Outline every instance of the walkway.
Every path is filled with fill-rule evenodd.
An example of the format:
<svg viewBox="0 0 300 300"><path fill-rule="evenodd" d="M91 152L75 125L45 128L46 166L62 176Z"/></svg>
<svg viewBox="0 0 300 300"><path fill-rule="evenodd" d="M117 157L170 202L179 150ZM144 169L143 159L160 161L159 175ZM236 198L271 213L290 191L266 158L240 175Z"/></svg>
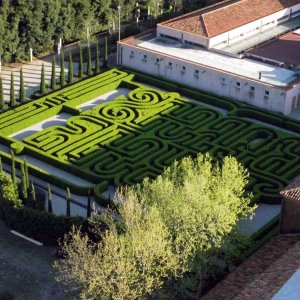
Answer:
<svg viewBox="0 0 300 300"><path fill-rule="evenodd" d="M12 296L14 300L21 300L25 299L38 300L47 300L58 299L60 300L69 299L63 290L63 286L55 281L55 275L52 266L54 259L54 254L57 248L51 247L41 247L24 240L11 234L9 230L0 218L0 299L10 299L8 298L4 298L4 293L8 293Z"/></svg>
<svg viewBox="0 0 300 300"><path fill-rule="evenodd" d="M203 297L203 300L252 300L256 299L263 300L270 300L281 288L295 272L300 266L300 236L286 236L278 235L269 241L223 280ZM297 299L300 299L299 294ZM280 299L275 297L274 299Z"/></svg>

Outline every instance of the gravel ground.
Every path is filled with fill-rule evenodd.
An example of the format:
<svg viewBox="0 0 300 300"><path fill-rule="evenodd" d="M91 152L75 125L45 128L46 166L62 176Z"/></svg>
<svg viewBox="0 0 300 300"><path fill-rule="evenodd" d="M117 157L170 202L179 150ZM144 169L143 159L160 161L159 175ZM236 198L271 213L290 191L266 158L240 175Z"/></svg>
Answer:
<svg viewBox="0 0 300 300"><path fill-rule="evenodd" d="M76 299L73 297L68 297L64 292L62 285L55 281L55 277L52 265L56 248L52 247L41 247L20 238L12 234L0 218L0 300L5 292L11 294L15 300L23 299L37 300L56 299L54 300L66 299Z"/></svg>

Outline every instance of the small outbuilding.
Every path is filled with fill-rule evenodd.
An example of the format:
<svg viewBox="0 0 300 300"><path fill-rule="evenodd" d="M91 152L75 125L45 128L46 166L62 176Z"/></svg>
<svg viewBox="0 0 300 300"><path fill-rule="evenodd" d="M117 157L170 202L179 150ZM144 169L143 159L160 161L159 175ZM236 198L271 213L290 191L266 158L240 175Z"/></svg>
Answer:
<svg viewBox="0 0 300 300"><path fill-rule="evenodd" d="M280 227L280 232L284 234L293 234L300 233L300 176L295 177L289 185L280 193L282 197L282 207Z"/></svg>

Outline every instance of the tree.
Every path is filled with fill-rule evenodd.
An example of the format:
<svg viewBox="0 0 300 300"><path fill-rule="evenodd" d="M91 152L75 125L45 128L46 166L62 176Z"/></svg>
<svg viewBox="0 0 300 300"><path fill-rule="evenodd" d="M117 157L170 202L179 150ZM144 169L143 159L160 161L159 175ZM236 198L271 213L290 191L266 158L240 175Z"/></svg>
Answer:
<svg viewBox="0 0 300 300"><path fill-rule="evenodd" d="M55 56L53 56L52 63L51 81L51 89L54 90L56 89L56 67Z"/></svg>
<svg viewBox="0 0 300 300"><path fill-rule="evenodd" d="M36 200L36 194L35 187L32 181L31 184L31 196L33 204L33 208L36 208L37 207Z"/></svg>
<svg viewBox="0 0 300 300"><path fill-rule="evenodd" d="M108 39L109 38L105 37L105 42L104 57L104 67L107 68L108 64Z"/></svg>
<svg viewBox="0 0 300 300"><path fill-rule="evenodd" d="M14 153L11 149L11 175L12 181L17 191L17 184L16 169L15 158Z"/></svg>
<svg viewBox="0 0 300 300"><path fill-rule="evenodd" d="M91 55L91 51L90 47L87 47L88 60L87 65L87 75L90 76L92 75L92 62Z"/></svg>
<svg viewBox="0 0 300 300"><path fill-rule="evenodd" d="M27 184L26 173L24 164L21 164L21 193L23 201L26 201L28 198L28 188Z"/></svg>
<svg viewBox="0 0 300 300"><path fill-rule="evenodd" d="M24 170L25 174L26 182L27 189L29 189L30 185L29 174L28 169L28 165L26 160L24 160Z"/></svg>
<svg viewBox="0 0 300 300"><path fill-rule="evenodd" d="M78 71L78 75L79 79L82 79L83 77L83 62L82 49L80 45L79 47L79 62Z"/></svg>
<svg viewBox="0 0 300 300"><path fill-rule="evenodd" d="M11 107L15 107L16 105L15 95L14 82L14 76L12 71L11 73L11 77L10 92L10 105Z"/></svg>
<svg viewBox="0 0 300 300"><path fill-rule="evenodd" d="M155 288L159 288L176 267L176 261L174 256L171 251L171 241L157 209L153 206L144 210L143 203L138 202L134 195L129 195L129 197L124 205L120 210L120 216L123 220L122 227L123 234L119 234L118 226L113 219L113 214L106 214L107 221L111 229L102 234L102 240L97 247L90 242L87 235L83 235L80 231L73 228L72 232L66 237L62 245L63 250L68 254L66 259L55 262L55 266L60 272L59 280L68 283L68 288L80 287L84 287L81 294L82 299L143 299L143 296L151 293Z"/></svg>
<svg viewBox="0 0 300 300"><path fill-rule="evenodd" d="M4 201L3 200L14 204L14 207L20 207L23 205L22 204L18 196L17 189L16 191L15 186L10 176L4 172L2 173L0 173L0 201Z"/></svg>
<svg viewBox="0 0 300 300"><path fill-rule="evenodd" d="M3 88L3 84L1 76L0 78L0 111L4 110L5 108L4 95Z"/></svg>
<svg viewBox="0 0 300 300"><path fill-rule="evenodd" d="M20 69L20 97L19 99L21 103L24 103L26 99L25 92L24 82L23 73L22 66Z"/></svg>
<svg viewBox="0 0 300 300"><path fill-rule="evenodd" d="M53 213L52 202L52 196L51 187L49 183L48 185L48 211L49 213Z"/></svg>
<svg viewBox="0 0 300 300"><path fill-rule="evenodd" d="M67 254L67 260L57 262L56 266L60 271L60 280L67 284L71 282L82 291L82 298L125 299L143 299L150 295L155 298L154 291L158 291L165 281L173 279L176 284L183 282L191 288L198 288L198 297L200 297L203 284L207 277L218 273L221 267L218 263L221 259L226 265L239 254L244 244L236 225L238 220L251 216L255 207L249 207L251 196L245 193L245 187L248 181L249 174L234 158L225 157L222 165L213 163L210 155L200 155L195 159L188 157L179 162L175 162L154 180L144 179L142 184L118 191L115 203L118 208L119 218L114 211L109 211L99 219L105 221L109 229L101 234L101 241L95 248L87 236L74 229L66 239L62 245ZM96 218L92 217L96 225L101 223ZM174 299L174 294L168 298Z"/></svg>
<svg viewBox="0 0 300 300"><path fill-rule="evenodd" d="M0 157L0 174L3 173L3 168L1 155Z"/></svg>
<svg viewBox="0 0 300 300"><path fill-rule="evenodd" d="M90 218L91 216L91 194L89 189L88 194L87 209L87 218Z"/></svg>
<svg viewBox="0 0 300 300"><path fill-rule="evenodd" d="M71 210L70 205L71 199L71 195L69 187L67 187L67 188L66 192L67 190L66 205L67 203L66 210L66 215L69 216L71 215Z"/></svg>
<svg viewBox="0 0 300 300"><path fill-rule="evenodd" d="M69 62L68 77L68 82L70 85L73 81L74 80L73 77L74 72L73 67L72 53L70 51L69 56Z"/></svg>
<svg viewBox="0 0 300 300"><path fill-rule="evenodd" d="M65 74L64 59L64 53L62 50L60 57L60 83L62 87L65 85Z"/></svg>
<svg viewBox="0 0 300 300"><path fill-rule="evenodd" d="M95 74L101 73L100 72L100 58L99 47L98 43L96 43L96 47L95 56L96 56L95 61Z"/></svg>
<svg viewBox="0 0 300 300"><path fill-rule="evenodd" d="M41 77L40 88L40 92L43 96L46 92L46 88L45 77L45 71L44 62L42 65L41 72Z"/></svg>

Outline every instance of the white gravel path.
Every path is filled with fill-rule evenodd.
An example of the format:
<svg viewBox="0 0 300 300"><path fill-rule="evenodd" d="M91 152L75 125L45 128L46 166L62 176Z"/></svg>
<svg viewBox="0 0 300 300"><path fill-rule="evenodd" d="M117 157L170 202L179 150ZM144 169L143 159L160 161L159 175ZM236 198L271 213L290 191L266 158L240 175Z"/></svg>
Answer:
<svg viewBox="0 0 300 300"><path fill-rule="evenodd" d="M130 91L129 89L123 88L119 88L99 96L91 100L77 106L76 108L80 108L83 111L89 110L100 104L111 101L120 96L123 95L127 97Z"/></svg>
<svg viewBox="0 0 300 300"><path fill-rule="evenodd" d="M10 137L20 141L24 140L25 138L45 129L54 126L64 126L68 118L72 117L72 115L65 113L60 113L62 114L55 115L55 116L44 120L24 129L9 136Z"/></svg>

